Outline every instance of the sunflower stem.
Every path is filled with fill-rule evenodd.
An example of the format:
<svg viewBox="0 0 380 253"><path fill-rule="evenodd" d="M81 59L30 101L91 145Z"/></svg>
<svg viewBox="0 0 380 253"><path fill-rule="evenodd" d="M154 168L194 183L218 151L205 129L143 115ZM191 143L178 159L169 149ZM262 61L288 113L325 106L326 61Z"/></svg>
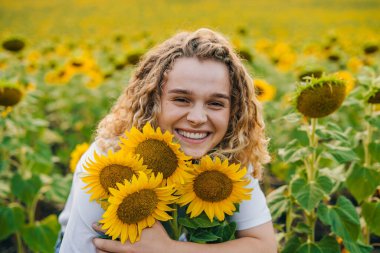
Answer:
<svg viewBox="0 0 380 253"><path fill-rule="evenodd" d="M24 253L24 250L22 242L21 236L19 232L16 232L17 249L17 252L20 253Z"/></svg>
<svg viewBox="0 0 380 253"><path fill-rule="evenodd" d="M292 204L290 204L288 209L286 213L286 228L285 241L288 242L290 240L292 228L293 217L293 213Z"/></svg>
<svg viewBox="0 0 380 253"><path fill-rule="evenodd" d="M371 125L367 120L366 123L366 129L365 131L366 135L364 141L363 139L364 157L364 166L367 167L371 167L371 155L369 150L369 146L372 139L373 129ZM364 241L366 244L370 244L370 233L367 222L364 220L362 229L363 233ZM374 109L374 105L370 104L369 104L367 108L366 107L367 114L370 117L374 116L373 115ZM367 201L367 202L371 202L371 196L370 196ZM362 205L366 202L365 200L360 204Z"/></svg>
<svg viewBox="0 0 380 253"><path fill-rule="evenodd" d="M29 208L28 207L28 212L29 224L33 224L35 220L35 212L36 208L39 198L39 194L37 194L33 200Z"/></svg>
<svg viewBox="0 0 380 253"><path fill-rule="evenodd" d="M372 139L372 137L373 129L371 125L367 120L366 125L366 132L365 130L366 136L363 142L364 152L365 153L364 158L364 166L366 167L370 167L371 165L371 155L369 151L369 145ZM369 104L367 108L367 116L368 114L371 118L372 117L373 111L373 105L371 104Z"/></svg>
<svg viewBox="0 0 380 253"><path fill-rule="evenodd" d="M316 132L317 122L317 118L312 118L311 121L311 128L309 136L309 144L312 149L312 153L310 159L310 164L308 173L308 177L309 181L313 181L315 178L316 171L317 165L316 163L317 159L317 151L318 141L315 132Z"/></svg>
<svg viewBox="0 0 380 253"><path fill-rule="evenodd" d="M178 219L178 205L175 205L175 207L173 211L173 219L169 222L173 232L174 240L179 240L179 238L181 235L181 231L182 229L180 224L179 226Z"/></svg>
<svg viewBox="0 0 380 253"><path fill-rule="evenodd" d="M311 124L310 133L308 134L309 138L309 144L312 150L312 153L309 160L308 173L307 175L309 182L313 182L315 179L318 165L317 164L318 158L317 160L317 155L318 139L316 135L317 122L317 118L312 118L311 120ZM315 240L315 228L316 218L315 209L311 209L310 213L305 213L306 217L307 224L308 224L310 228L310 232L308 234L308 241L310 242L314 242Z"/></svg>
<svg viewBox="0 0 380 253"><path fill-rule="evenodd" d="M314 209L308 214L306 214L307 220L307 224L308 224L310 228L310 232L308 234L308 241L314 243L315 241L315 228L316 218L315 211Z"/></svg>

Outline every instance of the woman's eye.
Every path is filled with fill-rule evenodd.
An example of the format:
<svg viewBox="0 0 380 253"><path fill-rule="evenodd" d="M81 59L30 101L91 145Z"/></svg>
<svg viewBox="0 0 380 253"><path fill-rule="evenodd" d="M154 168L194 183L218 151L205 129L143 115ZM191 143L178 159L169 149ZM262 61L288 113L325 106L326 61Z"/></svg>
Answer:
<svg viewBox="0 0 380 253"><path fill-rule="evenodd" d="M216 108L221 108L225 107L224 103L216 101L212 101L214 102L210 102L209 105Z"/></svg>
<svg viewBox="0 0 380 253"><path fill-rule="evenodd" d="M175 102L182 103L188 103L189 101L187 98L179 97L175 98L173 98L174 103Z"/></svg>

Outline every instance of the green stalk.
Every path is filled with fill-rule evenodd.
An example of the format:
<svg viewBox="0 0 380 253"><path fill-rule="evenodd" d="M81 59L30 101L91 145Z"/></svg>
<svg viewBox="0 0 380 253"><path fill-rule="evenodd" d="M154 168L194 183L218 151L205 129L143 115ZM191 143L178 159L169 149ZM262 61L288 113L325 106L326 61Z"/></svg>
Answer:
<svg viewBox="0 0 380 253"><path fill-rule="evenodd" d="M176 204L175 207L173 211L173 219L169 221L169 223L172 229L174 238L172 239L176 240L180 240L179 239L181 235L182 230L182 226L178 223L178 207Z"/></svg>
<svg viewBox="0 0 380 253"><path fill-rule="evenodd" d="M315 180L317 169L317 151L318 141L315 131L316 133L317 123L317 118L312 118L311 121L311 129L309 135L308 133L309 139L309 144L312 149L312 153L309 160L309 164L307 173L308 179L309 182L313 182ZM315 230L316 216L314 208L310 213L305 213L306 215L306 219L307 223L311 230L311 231L308 235L308 241L310 242L314 242L315 240Z"/></svg>
<svg viewBox="0 0 380 253"><path fill-rule="evenodd" d="M20 163L18 167L21 175L24 177L26 176L27 172L25 166L26 168L26 160L25 151L22 147L19 153L20 155L19 159L20 157Z"/></svg>
<svg viewBox="0 0 380 253"><path fill-rule="evenodd" d="M315 133L317 125L317 118L312 118L311 121L312 126L311 127L310 140L310 144L313 149L313 150L310 162L310 173L309 178L312 182L315 178L316 170L317 169L316 160L317 160L316 156L317 156L316 150L318 145L318 141Z"/></svg>
<svg viewBox="0 0 380 253"><path fill-rule="evenodd" d="M19 232L16 232L17 249L17 252L20 253L24 253L24 248L23 248L21 236Z"/></svg>
<svg viewBox="0 0 380 253"><path fill-rule="evenodd" d="M368 122L366 122L366 137L363 142L364 152L364 166L369 167L371 164L371 155L369 151L369 145L372 139L373 129L370 123ZM370 104L369 105L367 108L368 115L371 117L373 113L373 106L374 105Z"/></svg>
<svg viewBox="0 0 380 253"><path fill-rule="evenodd" d="M286 213L286 229L285 240L286 242L290 240L291 232L292 228L293 216L292 203L291 203Z"/></svg>
<svg viewBox="0 0 380 253"><path fill-rule="evenodd" d="M28 214L29 224L33 224L35 220L35 214L36 208L39 198L39 193L37 193L30 206L28 209Z"/></svg>
<svg viewBox="0 0 380 253"><path fill-rule="evenodd" d="M368 168L369 167L371 167L371 155L369 151L369 145L372 139L373 129L372 125L367 121L366 122L366 128L365 133L366 131L366 136L364 140L363 139L364 157L364 166ZM363 227L363 233L364 241L366 244L370 244L370 232L367 224L364 220ZM372 117L372 116L374 110L374 106L370 103L366 109L368 117ZM368 200L364 200L361 204L362 205L366 202L371 202L371 198L370 196Z"/></svg>
<svg viewBox="0 0 380 253"><path fill-rule="evenodd" d="M309 226L311 230L311 231L308 235L308 241L314 243L315 241L315 228L316 218L315 211L314 209L309 213L310 214L306 213L307 221L307 223Z"/></svg>

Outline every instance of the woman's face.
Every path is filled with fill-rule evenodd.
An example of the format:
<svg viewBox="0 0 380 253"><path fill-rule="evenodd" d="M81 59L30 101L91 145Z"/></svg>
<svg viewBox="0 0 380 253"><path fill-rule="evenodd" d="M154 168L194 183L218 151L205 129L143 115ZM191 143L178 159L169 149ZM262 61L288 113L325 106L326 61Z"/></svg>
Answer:
<svg viewBox="0 0 380 253"><path fill-rule="evenodd" d="M230 116L231 98L229 75L227 67L222 63L212 60L205 60L201 61L196 58L179 58L175 62L173 67L167 76L167 81L163 86L161 101L161 111L158 116L158 124L161 129L169 131L174 134L176 138L179 142L183 151L194 158L199 158L220 143L227 131Z"/></svg>

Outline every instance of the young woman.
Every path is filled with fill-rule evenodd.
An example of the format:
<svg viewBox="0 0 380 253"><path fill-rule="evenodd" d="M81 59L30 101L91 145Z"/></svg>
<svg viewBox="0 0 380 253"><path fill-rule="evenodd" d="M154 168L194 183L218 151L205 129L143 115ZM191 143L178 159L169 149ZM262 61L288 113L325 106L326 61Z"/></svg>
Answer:
<svg viewBox="0 0 380 253"><path fill-rule="evenodd" d="M78 163L70 195L64 210L59 219L62 226L63 239L59 252L163 252L167 253L174 252L263 252L267 253L276 252L276 243L270 214L263 194L258 183L261 176L262 164L268 162L269 158L260 105L255 97L252 81L241 61L225 38L219 34L207 29L200 29L192 33L186 32L177 34L146 54L133 74L129 84L110 112L99 124L95 141ZM104 211L97 203L89 201L89 195L82 189L84 185L78 175L84 171L83 164L95 152L106 153L108 149L117 150L119 138L127 130L134 126L141 129L148 121L154 126L171 132L180 144L183 151L194 159L198 159L206 154L227 158L232 162L237 162L249 168L252 179L249 187L253 188L251 200L241 203L240 210L233 215L233 219L237 224L237 239L220 244L200 244L171 240L158 221L150 228L144 229L140 241L133 244L97 238L99 227L93 224L100 220Z"/></svg>

